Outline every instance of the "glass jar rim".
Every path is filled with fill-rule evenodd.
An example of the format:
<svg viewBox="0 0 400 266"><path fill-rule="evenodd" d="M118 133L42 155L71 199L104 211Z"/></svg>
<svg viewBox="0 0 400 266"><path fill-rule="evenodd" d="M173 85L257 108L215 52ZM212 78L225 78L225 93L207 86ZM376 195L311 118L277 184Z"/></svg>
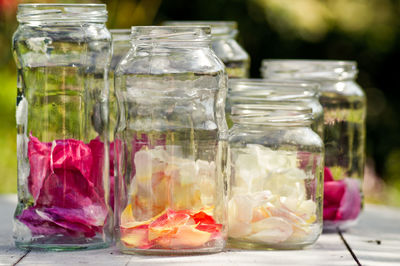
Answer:
<svg viewBox="0 0 400 266"><path fill-rule="evenodd" d="M189 20L187 21L166 21L162 24L164 25L173 26L207 26L211 28L211 33L212 39L235 38L238 32L237 27L237 22L235 21L201 21L195 20L191 21Z"/></svg>
<svg viewBox="0 0 400 266"><path fill-rule="evenodd" d="M280 97L283 99L306 98L319 98L319 89L320 85L318 83L306 81L285 81L262 79L230 79L228 83L229 92L230 96L244 96L242 97L251 96L271 96Z"/></svg>
<svg viewBox="0 0 400 266"><path fill-rule="evenodd" d="M211 28L208 26L132 26L131 29L131 33L130 37L132 42L135 42L135 44L142 43L165 42L192 43L209 43L211 38Z"/></svg>
<svg viewBox="0 0 400 266"><path fill-rule="evenodd" d="M62 22L94 22L103 23L107 21L108 16L108 12L105 4L65 4L57 3L53 4L49 3L31 3L29 4L19 4L18 7L17 18L18 22L22 23L37 22L47 23Z"/></svg>
<svg viewBox="0 0 400 266"><path fill-rule="evenodd" d="M299 79L314 80L344 80L355 79L358 73L356 61L334 60L319 60L297 59L263 59L261 67L261 73L264 78L274 78L278 77L283 78Z"/></svg>

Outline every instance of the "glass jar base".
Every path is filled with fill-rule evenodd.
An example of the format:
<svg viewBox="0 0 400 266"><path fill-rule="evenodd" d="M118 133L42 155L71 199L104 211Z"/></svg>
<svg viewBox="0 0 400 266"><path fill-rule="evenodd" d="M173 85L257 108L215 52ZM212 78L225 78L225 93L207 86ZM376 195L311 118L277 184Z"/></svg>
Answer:
<svg viewBox="0 0 400 266"><path fill-rule="evenodd" d="M323 223L323 233L331 233L339 231L337 230L345 231L354 226L358 223L359 218L357 218L353 220L335 221L324 220Z"/></svg>
<svg viewBox="0 0 400 266"><path fill-rule="evenodd" d="M97 243L82 245L67 245L69 244L64 245L58 244L59 245L53 244L41 244L27 243L15 242L15 246L18 248L27 250L36 249L34 250L53 251L69 251L86 250L99 249L106 248L110 246L108 243Z"/></svg>
<svg viewBox="0 0 400 266"><path fill-rule="evenodd" d="M54 251L69 251L86 250L99 249L106 248L110 246L110 243L106 242L97 242L81 244L63 244L51 243L47 244L42 241L38 242L32 241L34 242L23 242L15 241L15 245L16 247L21 249L30 250L35 249L33 250Z"/></svg>
<svg viewBox="0 0 400 266"><path fill-rule="evenodd" d="M308 248L312 246L316 241L299 243L281 243L271 244L253 243L246 241L245 241L229 238L227 248L237 249L256 250L296 250Z"/></svg>
<svg viewBox="0 0 400 266"><path fill-rule="evenodd" d="M203 248L183 249L149 249L127 248L123 246L119 248L121 252L127 254L152 255L162 255L166 256L171 255L171 256L178 255L194 255L209 254L218 253L224 250L225 246L221 245L222 246L207 247Z"/></svg>

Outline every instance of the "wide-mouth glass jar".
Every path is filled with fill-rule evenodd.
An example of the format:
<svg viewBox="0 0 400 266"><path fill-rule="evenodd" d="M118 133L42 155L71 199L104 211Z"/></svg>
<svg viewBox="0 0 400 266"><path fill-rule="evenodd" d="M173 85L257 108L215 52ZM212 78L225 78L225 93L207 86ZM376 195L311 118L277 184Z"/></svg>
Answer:
<svg viewBox="0 0 400 266"><path fill-rule="evenodd" d="M131 39L134 47L120 63L115 72L115 88L119 110L115 140L115 152L117 176L116 189L116 221L117 243L122 252L173 254L208 253L221 251L225 247L226 233L226 195L225 190L227 150L227 128L224 114L227 81L224 65L210 48L210 27L145 26L132 28Z"/></svg>
<svg viewBox="0 0 400 266"><path fill-rule="evenodd" d="M17 18L20 24L13 37L13 51L17 67L18 80L17 85L17 108L16 112L18 173L18 204L14 218L14 239L17 247L30 249L35 248L55 250L69 250L106 247L111 242L112 224L112 215L109 207L108 124L108 70L111 57L111 36L105 25L107 18L106 6L102 4L23 4L18 7Z"/></svg>
<svg viewBox="0 0 400 266"><path fill-rule="evenodd" d="M238 33L236 21L168 21L164 23L164 25L187 26L211 26L212 41L211 44L215 53L222 61L225 65L227 74L229 78L244 78L249 77L250 58L247 52L239 44L236 40Z"/></svg>
<svg viewBox="0 0 400 266"><path fill-rule="evenodd" d="M234 125L229 131L231 174L228 201L228 229L229 243L234 247L255 249L299 249L312 244L316 241L322 231L323 155L324 150L322 140L310 127L312 120L312 110L308 107L299 103L274 103L263 102L255 104L233 104L231 115Z"/></svg>
<svg viewBox="0 0 400 266"><path fill-rule="evenodd" d="M268 78L285 80L304 79L320 83L320 101L324 109L324 132L325 154L324 215L324 229L330 230L338 228L345 229L356 223L358 217L362 208L363 198L361 190L365 163L365 140L366 98L362 89L355 81L357 70L356 62L350 61L310 60L263 60L261 72L264 78Z"/></svg>
<svg viewBox="0 0 400 266"><path fill-rule="evenodd" d="M307 106L312 109L312 122L311 127L322 139L323 135L323 126L324 122L323 117L323 109L319 101L319 84L302 81L289 81L285 82L277 80L278 81L258 79L231 79L228 83L228 94L226 108L226 112L228 125L232 125L232 121L230 119L231 106L238 104L254 104L262 102L296 104L296 102Z"/></svg>

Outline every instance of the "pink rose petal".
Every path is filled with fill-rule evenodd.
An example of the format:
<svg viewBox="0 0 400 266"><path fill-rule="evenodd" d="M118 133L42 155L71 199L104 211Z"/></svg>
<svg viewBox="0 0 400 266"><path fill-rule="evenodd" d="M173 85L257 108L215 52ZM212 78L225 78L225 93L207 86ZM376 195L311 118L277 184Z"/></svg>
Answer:
<svg viewBox="0 0 400 266"><path fill-rule="evenodd" d="M28 145L28 155L31 167L30 174L28 178L28 187L34 199L34 206L24 210L18 218L31 229L33 234L47 234L59 233L71 235L81 233L89 237L94 236L104 224L108 214L107 206L104 201L103 181L104 153L104 145L98 138L91 141L88 145L78 140L70 139L53 141L52 143L42 143L36 138L30 135L30 141Z"/></svg>
<svg viewBox="0 0 400 266"><path fill-rule="evenodd" d="M341 200L339 210L338 209L336 220L352 220L357 218L360 212L361 208L361 201L360 184L358 180L348 178L344 180L347 188Z"/></svg>
<svg viewBox="0 0 400 266"><path fill-rule="evenodd" d="M361 201L360 186L359 181L355 179L349 178L342 180L335 181L329 168L326 167L324 170L324 201L323 216L324 220L336 221L340 221L351 220L356 219L360 212L361 208Z"/></svg>

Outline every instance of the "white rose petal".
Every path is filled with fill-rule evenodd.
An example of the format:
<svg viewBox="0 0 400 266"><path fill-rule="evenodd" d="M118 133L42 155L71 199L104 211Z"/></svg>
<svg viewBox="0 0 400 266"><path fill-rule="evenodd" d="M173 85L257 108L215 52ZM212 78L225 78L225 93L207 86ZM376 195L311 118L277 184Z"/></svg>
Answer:
<svg viewBox="0 0 400 266"><path fill-rule="evenodd" d="M293 231L292 225L282 218L276 217L269 217L271 218L264 219L258 222L252 224L252 230L253 234L246 237L248 239L254 241L265 243L277 243L282 242L288 239L292 235Z"/></svg>

